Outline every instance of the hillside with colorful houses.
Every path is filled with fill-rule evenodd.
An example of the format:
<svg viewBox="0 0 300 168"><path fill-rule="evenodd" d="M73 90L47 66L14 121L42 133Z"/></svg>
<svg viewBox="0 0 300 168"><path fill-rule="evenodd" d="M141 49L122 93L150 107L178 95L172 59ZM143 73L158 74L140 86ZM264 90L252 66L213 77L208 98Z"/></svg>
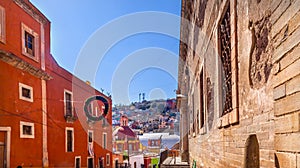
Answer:
<svg viewBox="0 0 300 168"><path fill-rule="evenodd" d="M179 113L177 112L175 99L169 99L167 100L158 100L135 102L128 105L116 105L113 109L113 164L125 167L129 166L136 167L158 167L160 163L161 153L165 151L178 149L179 137Z"/></svg>

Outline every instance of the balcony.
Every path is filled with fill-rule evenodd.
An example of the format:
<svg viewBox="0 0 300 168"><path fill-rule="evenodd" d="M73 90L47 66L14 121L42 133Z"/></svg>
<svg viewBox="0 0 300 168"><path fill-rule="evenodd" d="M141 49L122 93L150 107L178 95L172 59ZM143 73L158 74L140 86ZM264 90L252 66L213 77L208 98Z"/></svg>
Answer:
<svg viewBox="0 0 300 168"><path fill-rule="evenodd" d="M71 123L77 120L78 119L75 108L67 110L66 111L66 115L65 113L64 117L66 121L66 122L70 122Z"/></svg>

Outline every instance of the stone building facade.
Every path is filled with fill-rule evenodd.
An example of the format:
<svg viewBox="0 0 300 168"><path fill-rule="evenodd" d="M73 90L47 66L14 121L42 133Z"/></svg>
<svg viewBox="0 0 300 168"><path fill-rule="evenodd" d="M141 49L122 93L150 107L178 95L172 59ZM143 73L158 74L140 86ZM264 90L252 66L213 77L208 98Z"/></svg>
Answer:
<svg viewBox="0 0 300 168"><path fill-rule="evenodd" d="M183 161L189 161L190 165L195 164L200 167L300 167L300 41L300 0L219 0L215 1L197 0L193 1L183 0L182 5L181 35L177 97L181 118L181 156Z"/></svg>

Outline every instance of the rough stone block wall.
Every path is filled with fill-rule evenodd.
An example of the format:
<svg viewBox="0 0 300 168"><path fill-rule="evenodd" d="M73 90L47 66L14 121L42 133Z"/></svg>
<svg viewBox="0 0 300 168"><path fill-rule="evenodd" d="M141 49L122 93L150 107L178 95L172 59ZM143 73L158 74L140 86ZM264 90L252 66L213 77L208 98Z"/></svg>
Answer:
<svg viewBox="0 0 300 168"><path fill-rule="evenodd" d="M300 91L300 46L300 0L295 0L293 1L288 0L276 2L279 3L274 9L274 13L278 13L272 17L273 27L271 32L272 38L274 41L274 54L272 58L272 62L276 68L274 72L273 91L275 122L275 131L274 146L276 151L275 156L275 163L276 167L300 167L299 163L300 159L299 155L300 151Z"/></svg>
<svg viewBox="0 0 300 168"><path fill-rule="evenodd" d="M220 126L219 122L220 114L220 103L217 92L220 87L214 76L206 72L216 68L207 60L204 65L205 77L211 79L210 83L214 92L212 103L214 104L212 108L206 106L205 123L202 131L189 131L189 144L190 166L195 160L197 167L245 167L247 162L249 137L254 134L258 143L259 167L300 167L300 60L300 0L251 0L241 1L229 0L229 4L235 4L236 16L236 33L231 34L238 39L232 48L237 47L231 52L237 52L237 78L238 92L233 96L238 96L238 123ZM217 26L227 1L209 1L197 0L192 2L190 16L191 23L199 27L199 33L191 30L188 37L190 46L194 46L195 52L191 51L187 52L186 63L181 66L189 66L192 74L197 74L203 62L201 55L205 55L209 57L214 57L215 52L207 53L204 43L215 46L217 51ZM189 78L189 93L194 93L196 80L191 74ZM187 113L192 113L199 104L188 103ZM209 102L208 97L209 93L205 93L205 102ZM214 113L209 113L211 108ZM190 97L188 102L193 101ZM204 33L205 39L201 37Z"/></svg>

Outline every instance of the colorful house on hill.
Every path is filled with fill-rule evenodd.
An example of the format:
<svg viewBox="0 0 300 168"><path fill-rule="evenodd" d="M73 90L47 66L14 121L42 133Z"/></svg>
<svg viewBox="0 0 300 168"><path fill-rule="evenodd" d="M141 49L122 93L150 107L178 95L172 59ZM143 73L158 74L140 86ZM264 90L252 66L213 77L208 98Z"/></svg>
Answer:
<svg viewBox="0 0 300 168"><path fill-rule="evenodd" d="M127 151L129 155L130 154L139 152L140 146L140 142L137 136L133 130L128 126L128 117L124 115L120 117L120 126L116 128L113 132L113 148L115 152L120 152Z"/></svg>

